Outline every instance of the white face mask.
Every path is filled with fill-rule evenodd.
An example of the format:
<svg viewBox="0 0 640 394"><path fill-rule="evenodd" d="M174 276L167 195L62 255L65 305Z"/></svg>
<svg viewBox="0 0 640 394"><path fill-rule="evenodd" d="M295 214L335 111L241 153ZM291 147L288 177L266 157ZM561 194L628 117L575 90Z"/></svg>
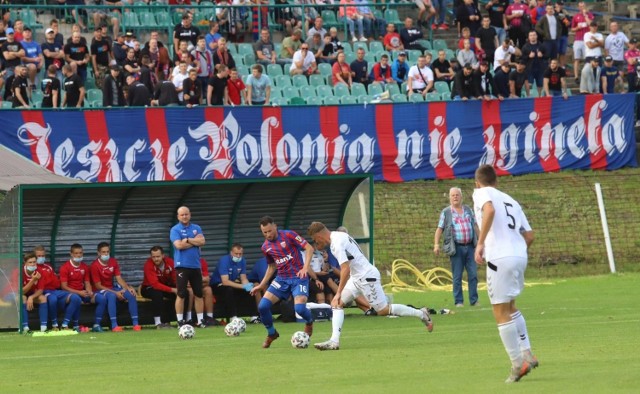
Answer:
<svg viewBox="0 0 640 394"><path fill-rule="evenodd" d="M242 257L240 257L232 256L232 260L237 263L239 263L242 259Z"/></svg>
<svg viewBox="0 0 640 394"><path fill-rule="evenodd" d="M71 259L73 260L72 261L77 264L81 263L83 261L83 257L75 257Z"/></svg>
<svg viewBox="0 0 640 394"><path fill-rule="evenodd" d="M30 273L33 273L37 268L37 266L26 266L26 270Z"/></svg>
<svg viewBox="0 0 640 394"><path fill-rule="evenodd" d="M46 260L45 257L37 257L37 264L44 264Z"/></svg>
<svg viewBox="0 0 640 394"><path fill-rule="evenodd" d="M108 262L110 258L110 255L101 255L100 258L101 263L103 263L103 264Z"/></svg>

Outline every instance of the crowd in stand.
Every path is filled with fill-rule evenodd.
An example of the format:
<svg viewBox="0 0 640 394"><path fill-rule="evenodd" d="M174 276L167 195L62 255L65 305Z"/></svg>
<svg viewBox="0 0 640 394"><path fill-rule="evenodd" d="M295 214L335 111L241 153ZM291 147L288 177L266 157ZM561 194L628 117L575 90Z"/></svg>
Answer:
<svg viewBox="0 0 640 394"><path fill-rule="evenodd" d="M374 91L387 90L404 94L410 99L434 99L433 92L451 94L446 99L499 99L546 95L567 97L569 93L565 79L572 74L566 65L570 33L574 33L573 48L573 76L584 94L622 92L625 81L628 91L640 91L637 39L627 37L613 20L606 38L598 30L598 22L581 1L577 14L569 16L561 0L549 4L541 0L528 4L520 0L492 0L482 5L473 0L456 0L453 5L454 20L459 36L455 57L447 51L430 51L430 42L425 40L425 29L447 30L446 9L440 1L416 0L417 18L407 17L399 31L394 23L386 23L379 9L363 0L339 0L336 20L346 26L343 43L336 27L325 29L321 12L313 7L275 8L273 18L286 35L278 49L270 37L268 7L250 7L253 13L253 52L239 55L227 48L240 38L240 30L247 11L242 8L225 8L229 3L223 1L216 7L206 33L193 24L195 5L187 1L168 4L184 7L181 22L174 27L170 43L161 43L159 31L152 31L146 44L138 41L131 30L119 35L118 27L109 15L97 12L92 15L96 27L90 43L80 34L87 29L83 23L75 24L70 38L65 41L54 18L45 30L45 41L40 44L33 41L33 31L19 19L11 20L7 11L0 21L0 40L2 51L2 83L6 84L4 99L13 101L13 108L28 107L33 91L42 91L42 107L83 107L87 98L86 79L91 76L102 93L102 107L138 106L259 105L272 103L273 74L269 71L274 64L291 77L305 75L311 83L313 76L327 69L330 76L321 82L334 86L345 85L350 94L376 84ZM250 75L238 72L241 65L250 67ZM110 37L107 21L113 25L115 38ZM446 89L436 89L439 82L447 83ZM39 71L44 68L44 77L39 80Z"/></svg>

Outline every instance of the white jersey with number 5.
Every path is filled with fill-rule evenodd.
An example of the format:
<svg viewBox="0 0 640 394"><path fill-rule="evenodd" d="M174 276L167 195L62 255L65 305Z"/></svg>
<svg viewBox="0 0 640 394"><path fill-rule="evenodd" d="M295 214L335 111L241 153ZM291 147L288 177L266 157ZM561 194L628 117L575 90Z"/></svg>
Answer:
<svg viewBox="0 0 640 394"><path fill-rule="evenodd" d="M504 257L527 257L527 246L521 232L532 230L523 211L519 203L510 196L492 187L484 187L475 190L473 194L474 208L477 222L482 231L482 208L486 202L491 202L495 211L493 222L485 241L485 260L488 261Z"/></svg>
<svg viewBox="0 0 640 394"><path fill-rule="evenodd" d="M350 263L350 275L353 280L368 278L380 278L379 272L368 260L362 253L358 244L351 236L344 232L332 231L330 235L331 243L330 250L341 266L344 263Z"/></svg>

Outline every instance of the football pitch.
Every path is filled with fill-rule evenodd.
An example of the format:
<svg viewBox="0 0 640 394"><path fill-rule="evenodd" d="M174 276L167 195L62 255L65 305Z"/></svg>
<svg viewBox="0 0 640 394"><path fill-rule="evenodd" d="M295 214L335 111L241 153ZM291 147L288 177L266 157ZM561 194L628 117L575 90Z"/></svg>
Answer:
<svg viewBox="0 0 640 394"><path fill-rule="evenodd" d="M321 352L314 349L293 349L289 341L292 333L303 328L303 324L275 322L281 336L268 350L260 347L266 333L262 325L247 325L247 331L238 337L226 337L221 327L198 329L193 340L179 340L176 329L117 333L84 333L67 337L36 338L10 333L0 334L0 393L81 393L94 392L145 393L193 392L260 393L428 393L452 392L493 393L512 392L543 393L637 393L640 375L640 315L638 309L640 273L568 279L527 287L518 302L527 322L533 348L541 364L520 382L509 385L503 383L509 372L509 362L498 335L485 292L481 292L480 307L457 309L453 315L434 315L435 329L429 334L418 319L404 318L366 317L351 308L344 325L340 351ZM394 301L436 308L451 307L451 295L447 292L394 294ZM331 322L318 322L311 343L327 340L331 330Z"/></svg>

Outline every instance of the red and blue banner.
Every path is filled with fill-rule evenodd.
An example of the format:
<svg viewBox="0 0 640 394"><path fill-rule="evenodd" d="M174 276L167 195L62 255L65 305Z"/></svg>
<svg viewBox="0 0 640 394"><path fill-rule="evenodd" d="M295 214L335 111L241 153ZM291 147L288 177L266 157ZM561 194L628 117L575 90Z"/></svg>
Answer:
<svg viewBox="0 0 640 394"><path fill-rule="evenodd" d="M471 178L479 164L491 164L502 174L518 174L576 169L616 169L627 166L637 166L634 126L634 95L601 95L509 100L334 106L155 108L95 110L56 110L0 111L0 143L56 174L93 182L114 182L251 178L359 173L373 173L377 181L400 182L419 179Z"/></svg>

